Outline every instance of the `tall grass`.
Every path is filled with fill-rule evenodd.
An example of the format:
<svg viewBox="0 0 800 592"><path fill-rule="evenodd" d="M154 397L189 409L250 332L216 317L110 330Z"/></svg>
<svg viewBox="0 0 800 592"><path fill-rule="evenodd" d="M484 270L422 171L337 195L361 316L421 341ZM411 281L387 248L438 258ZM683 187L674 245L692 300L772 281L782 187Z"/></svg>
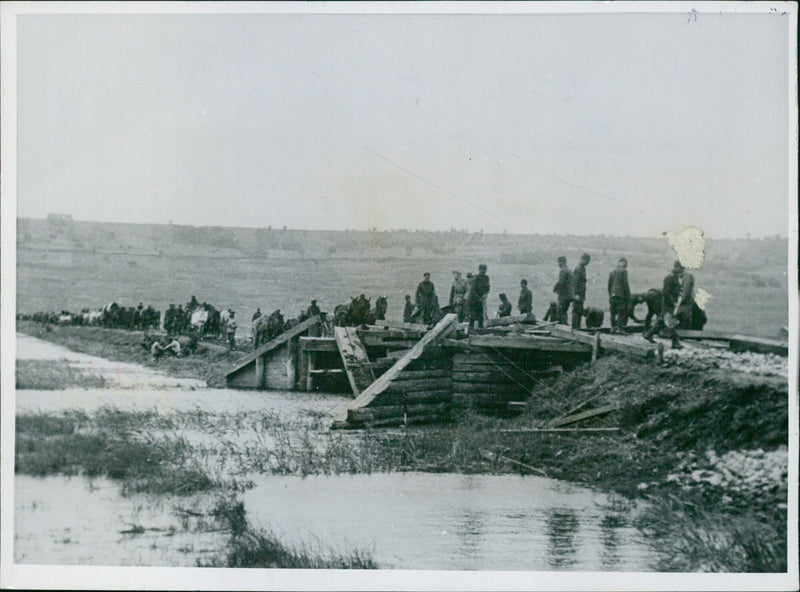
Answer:
<svg viewBox="0 0 800 592"><path fill-rule="evenodd" d="M326 547L318 540L295 546L285 544L272 532L251 527L247 522L243 503L234 497L221 498L211 513L231 535L226 550L208 562L198 564L203 567L274 568L297 569L377 569L376 565L372 558L373 549L369 548L344 548Z"/></svg>
<svg viewBox="0 0 800 592"><path fill-rule="evenodd" d="M123 493L137 492L187 494L211 489L217 484L193 455L192 447L181 437L136 436L132 431L104 429L95 425L92 430L85 427L92 421L78 413L58 414L18 414L15 442L15 473L42 476L53 474L102 476L123 481Z"/></svg>
<svg viewBox="0 0 800 592"><path fill-rule="evenodd" d="M733 514L685 498L670 495L650 498L647 508L638 519L638 526L660 558L654 568L659 571L776 573L787 572L787 540L786 523L779 525L762 520L753 513Z"/></svg>
<svg viewBox="0 0 800 592"><path fill-rule="evenodd" d="M83 372L71 366L66 360L16 360L16 389L59 390L73 387L86 388L101 388L106 386L106 380L102 377Z"/></svg>

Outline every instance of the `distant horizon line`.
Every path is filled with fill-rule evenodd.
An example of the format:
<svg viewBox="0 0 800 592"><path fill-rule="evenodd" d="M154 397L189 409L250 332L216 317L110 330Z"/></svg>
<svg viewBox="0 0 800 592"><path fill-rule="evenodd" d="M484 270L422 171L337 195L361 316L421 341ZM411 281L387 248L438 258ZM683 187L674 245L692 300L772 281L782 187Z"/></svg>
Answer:
<svg viewBox="0 0 800 592"><path fill-rule="evenodd" d="M541 236L590 237L660 239L668 230L659 235L645 235L600 233L588 234L576 234L552 232L548 233L536 232L522 233L510 231L498 232L494 231L474 230L466 228L456 229L457 228L435 230L422 228L393 228L389 229L367 228L296 228L285 226L233 226L202 224L175 223L171 220L167 222L134 222L130 221L77 219L66 213L52 212L41 218L30 216L17 216L17 220L37 220L46 222L52 216L70 219L72 222L102 224L136 225L141 226L187 227L200 229L209 228L264 230L311 232L340 232L387 233L397 232L414 233L449 234L453 233L470 234L482 234L490 236ZM788 234L765 234L757 236L753 236L747 235L714 237L704 236L716 240L746 240L775 239L788 240Z"/></svg>

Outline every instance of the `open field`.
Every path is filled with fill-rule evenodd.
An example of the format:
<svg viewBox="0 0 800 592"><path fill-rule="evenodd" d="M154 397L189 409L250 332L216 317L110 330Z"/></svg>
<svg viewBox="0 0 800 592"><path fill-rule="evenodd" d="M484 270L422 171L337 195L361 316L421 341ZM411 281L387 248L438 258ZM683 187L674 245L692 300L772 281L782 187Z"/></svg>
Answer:
<svg viewBox="0 0 800 592"><path fill-rule="evenodd" d="M285 316L294 316L315 297L324 312L362 292L369 297L388 295L388 319L400 320L404 294L413 294L424 270L430 271L441 303L447 302L453 269L476 270L479 262L486 262L493 285L489 300L492 315L497 311L499 293L504 291L515 305L521 277L528 278L533 294L535 315L542 316L552 298L552 287L557 277L556 257L564 253L573 267L583 251L593 256L588 271L587 304L608 308L605 283L619 256L628 257L631 288L634 292L660 287L676 256L664 238L493 235L458 232L340 232L112 224L81 222L56 225L43 220L19 220L17 259L17 312L94 309L112 301L131 306L143 301L164 310L170 302L185 303L193 293L199 300L238 310L241 328L258 306L264 312L280 308ZM788 240L777 238L752 240L708 240L704 267L695 271L696 284L713 295L707 309L709 320L706 328L776 338L780 327L788 325Z"/></svg>

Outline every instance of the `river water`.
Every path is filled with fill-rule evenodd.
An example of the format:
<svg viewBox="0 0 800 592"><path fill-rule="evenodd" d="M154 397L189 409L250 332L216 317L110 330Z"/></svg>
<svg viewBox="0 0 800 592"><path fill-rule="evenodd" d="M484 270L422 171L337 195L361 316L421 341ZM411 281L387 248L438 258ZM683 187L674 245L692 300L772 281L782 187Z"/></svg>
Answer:
<svg viewBox="0 0 800 592"><path fill-rule="evenodd" d="M251 473L246 476L254 486L238 496L244 502L248 524L271 531L290 544L323 549L371 549L374 560L383 568L485 570L645 571L652 569L655 554L633 524L638 509L634 504L565 482L532 476L393 473L301 477ZM43 478L15 476L14 557L17 563L105 565L193 566L223 551L228 535L214 530L202 517L214 501L215 494L188 496L121 494L119 483L106 479L53 476ZM17 341L17 359L68 360L71 365L104 375L113 384L111 388L52 391L16 391L16 413L78 409L90 412L110 406L123 410L149 410L167 416L198 410L214 415L238 413L247 418L267 414L301 422L329 414L349 399L338 395L210 389L198 381L172 378L134 364L122 364L77 353L21 334ZM194 436L203 443L229 436L205 432ZM249 437L247 429L237 429L235 437L243 441Z"/></svg>

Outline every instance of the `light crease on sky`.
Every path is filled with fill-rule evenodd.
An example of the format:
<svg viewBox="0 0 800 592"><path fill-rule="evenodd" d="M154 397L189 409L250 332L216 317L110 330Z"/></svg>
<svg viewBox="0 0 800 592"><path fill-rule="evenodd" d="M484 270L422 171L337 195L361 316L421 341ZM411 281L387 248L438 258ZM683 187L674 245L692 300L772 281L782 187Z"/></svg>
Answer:
<svg viewBox="0 0 800 592"><path fill-rule="evenodd" d="M486 232L656 235L694 225L711 237L788 235L789 141L789 15L700 13L693 19L684 14L374 15L319 14L23 15L18 19L18 216L43 217L54 211L87 220L325 229L366 228L482 229Z"/></svg>

